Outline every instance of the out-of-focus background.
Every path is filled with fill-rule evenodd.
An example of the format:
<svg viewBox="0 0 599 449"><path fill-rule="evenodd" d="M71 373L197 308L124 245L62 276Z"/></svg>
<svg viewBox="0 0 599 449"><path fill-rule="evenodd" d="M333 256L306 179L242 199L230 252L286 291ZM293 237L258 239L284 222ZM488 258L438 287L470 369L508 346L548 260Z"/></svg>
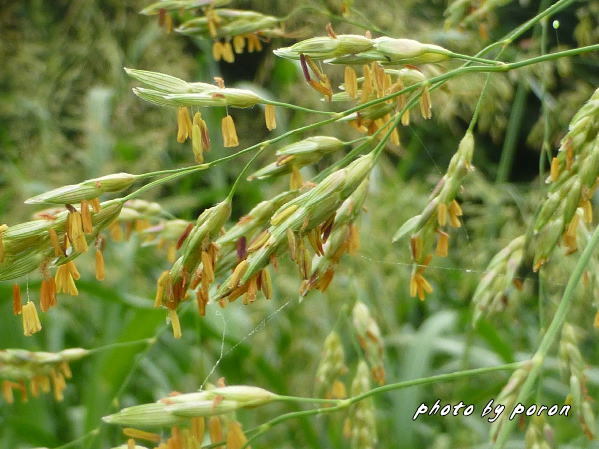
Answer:
<svg viewBox="0 0 599 449"><path fill-rule="evenodd" d="M160 334L158 343L140 357L138 346L104 351L73 364L74 375L61 403L48 396L10 405L0 401L0 448L58 447L99 426L101 417L122 406L152 401L172 391L194 391L218 363L210 381L224 376L228 384L254 384L282 394L314 395L314 377L324 339L334 326L342 334L351 381L359 354L353 337L344 321L356 298L367 304L380 326L385 344L384 358L388 382L421 377L439 372L511 362L529 356L539 343L538 278L529 272L522 273L525 289L509 298L505 312L472 328L470 298L490 258L529 224L539 199L545 192L538 168L544 128L541 98L545 89L550 146L556 149L570 119L597 86L599 59L587 55L492 77L476 131L475 172L468 177L461 195L466 225L452 236L450 258L435 261L428 274L435 290L423 303L409 296L410 257L406 241L391 245L392 234L405 220L421 212L468 125L486 76L477 73L455 80L432 95L433 120L417 120L401 131L401 146L385 153L372 179L365 212L359 222L362 244L357 256L345 257L327 294L313 293L301 303L297 300L298 281L293 266L284 262L275 278L275 299L246 307L236 303L225 309L210 308L204 320L190 311L182 316L184 339L176 342L167 331ZM115 172L139 173L193 164L190 144L177 144L175 113L145 103L133 95L123 66L168 73L188 80L211 82L214 76L222 76L228 86L249 86L275 99L318 109L329 108L306 84L296 64L273 56L272 50L300 39L325 34L324 27L330 21L337 32L363 33L365 28L384 30L389 35L436 43L470 55L539 12L539 1L472 2L490 5L487 13L471 19L444 17L447 1L356 0L348 20L340 20L340 0L315 1L286 20L287 38L274 38L261 52L241 55L233 65L211 59L211 43L164 31L153 18L138 13L148 2L107 0L5 1L0 10L0 221L11 225L27 220L38 209L22 204L26 198L56 187ZM128 241L109 244L106 250L106 282L94 281L92 257L82 256L79 297L60 297L60 305L42 316L43 332L23 338L20 320L11 314L10 283L0 284L0 348L56 351L69 347L89 348L156 335L164 324L164 311L151 309L156 277L169 266L162 252L143 246L134 234ZM386 394L375 399L379 448L453 448L486 447L489 424L477 417L410 419L422 401L467 402L481 406L496 396L508 377L501 373ZM147 192L143 199L158 201L172 214L188 220L224 197L246 159L239 159ZM266 434L254 447L300 448L344 448L343 415L290 421ZM575 2L557 16L559 27L546 29L549 52L598 42L598 2ZM286 179L272 182L243 182L234 201L233 218L239 218L258 202L285 189ZM268 138L260 111L233 110L242 148ZM547 266L543 285L546 308L558 300L576 256L562 258L559 266ZM557 440L578 448L593 447L574 418L551 418ZM544 403L562 403L568 389L553 358L538 396ZM237 1L230 6L284 16L305 3L299 1ZM599 357L592 332L583 334L582 351L588 363L589 394L597 393ZM506 59L515 60L539 54L539 30L526 35L503 54ZM125 441L119 429L101 425L99 436L77 447L110 448ZM237 414L246 428L252 427L288 409L276 405ZM317 119L307 113L279 110L279 134ZM583 329L592 329L593 305L584 297L572 314ZM350 127L336 124L315 132L348 140L358 136ZM222 148L218 133L214 133L211 160L237 150ZM204 112L210 130L218 130L223 111ZM39 291L39 276L18 281L34 295ZM342 81L342 71L327 68L335 85ZM501 158L507 144L515 147L514 159ZM308 177L331 163L329 158L304 174ZM256 164L270 162L272 155L265 155Z"/></svg>

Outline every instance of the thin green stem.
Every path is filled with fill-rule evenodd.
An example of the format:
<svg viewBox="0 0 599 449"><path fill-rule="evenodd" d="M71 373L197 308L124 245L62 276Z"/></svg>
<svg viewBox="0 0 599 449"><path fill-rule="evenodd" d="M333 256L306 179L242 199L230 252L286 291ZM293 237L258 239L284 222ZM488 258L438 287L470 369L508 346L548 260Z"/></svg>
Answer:
<svg viewBox="0 0 599 449"><path fill-rule="evenodd" d="M196 165L192 166L189 166L172 169L161 170L157 171L144 173L136 176L139 178L139 179L153 177L166 175L180 173L194 168L198 166ZM204 164L199 164L202 165Z"/></svg>
<svg viewBox="0 0 599 449"><path fill-rule="evenodd" d="M530 362L528 361L523 361L489 367L478 368L433 376L425 378L422 378L391 384L381 386L359 395L353 397L349 399L350 405L375 395L386 392L413 386L450 381L464 377L468 377L474 375L485 374L490 372L511 370L512 371L517 369Z"/></svg>
<svg viewBox="0 0 599 449"><path fill-rule="evenodd" d="M453 58L473 62L477 62L490 65L498 65L503 64L497 60L493 60L482 58L475 56L471 56L458 53L451 51L443 52L441 54L445 54Z"/></svg>
<svg viewBox="0 0 599 449"><path fill-rule="evenodd" d="M526 32L544 18L552 15L573 3L576 0L560 0L555 3L535 16L506 35L500 42L504 42L509 44Z"/></svg>
<svg viewBox="0 0 599 449"><path fill-rule="evenodd" d="M249 169L250 167L257 158L268 146L268 144L263 145L245 165L237 177L227 197L230 201L231 200L238 186L242 179Z"/></svg>
<svg viewBox="0 0 599 449"><path fill-rule="evenodd" d="M490 73L485 77L485 81L482 88L481 93L478 99L471 119L467 131L473 132L478 120L480 113L481 108L487 93L490 82L491 75Z"/></svg>
<svg viewBox="0 0 599 449"><path fill-rule="evenodd" d="M547 103L547 86L546 82L547 76L543 76L541 81L542 91L542 99L541 97L542 104L543 126L543 137L539 160L539 180L542 186L544 182L545 158L550 159L551 152L549 138L549 109ZM547 30L549 17L545 17L541 22L541 54L547 54ZM542 3L541 8L548 1L544 0Z"/></svg>
<svg viewBox="0 0 599 449"><path fill-rule="evenodd" d="M60 446L55 447L54 449L67 449L71 448L82 447L79 445L89 438L97 436L100 432L99 427L93 429L81 436L76 439L69 442Z"/></svg>
<svg viewBox="0 0 599 449"><path fill-rule="evenodd" d="M313 403L332 404L339 404L343 400L334 399L312 398L292 396L277 395L275 400L285 402Z"/></svg>
<svg viewBox="0 0 599 449"><path fill-rule="evenodd" d="M119 348L133 346L143 344L150 345L155 343L156 338L148 338L130 341L124 342L118 342L102 346L97 347L89 350L88 353L93 354L104 351Z"/></svg>
<svg viewBox="0 0 599 449"><path fill-rule="evenodd" d="M147 184L143 186L129 194L119 199L123 203L129 200L138 197L142 193L154 187L161 185L165 183L194 172L204 170L211 166L208 164L202 164L200 165L192 166L185 169L178 169L174 174L158 179Z"/></svg>
<svg viewBox="0 0 599 449"><path fill-rule="evenodd" d="M573 304L575 296L575 291L590 260L593 253L599 244L599 225L595 229L589 242L580 257L569 279L558 307L552 320L532 360L532 367L526 379L521 388L515 403L522 403L527 400L542 369L543 364L550 349L556 340L562 327ZM515 421L506 420L500 431L496 442L493 448L498 449L503 448L508 438L512 431Z"/></svg>
<svg viewBox="0 0 599 449"><path fill-rule="evenodd" d="M344 400L337 401L337 405L326 407L317 408L284 414L277 417L247 432L253 434L242 448L245 449L254 441L276 425L289 420L304 417L333 413L345 409L358 402L379 394L387 392L406 388L414 386L450 381L465 377L498 371L515 370L529 362L525 361L489 367L479 368L444 374L394 383L375 388L364 393Z"/></svg>
<svg viewBox="0 0 599 449"><path fill-rule="evenodd" d="M381 29L374 24L368 20L369 23L366 25L338 15L322 9L315 6L309 5L302 5L294 10L285 17L288 18L302 11L313 11L330 18L353 25L359 28L366 30L371 30L381 34L385 34L385 31ZM359 13L363 19L367 19Z"/></svg>
<svg viewBox="0 0 599 449"><path fill-rule="evenodd" d="M496 178L496 183L500 184L507 181L512 165L516 149L518 136L521 128L522 119L525 111L525 104L528 88L524 80L520 80L517 86L505 136Z"/></svg>
<svg viewBox="0 0 599 449"><path fill-rule="evenodd" d="M351 145L364 141L370 141L372 136L368 135L366 136L362 136L350 141L345 142L345 145Z"/></svg>
<svg viewBox="0 0 599 449"><path fill-rule="evenodd" d="M304 112L317 114L330 115L335 115L336 113L332 111L327 111L317 110L296 105L277 101L271 100L264 100L264 104L283 107Z"/></svg>

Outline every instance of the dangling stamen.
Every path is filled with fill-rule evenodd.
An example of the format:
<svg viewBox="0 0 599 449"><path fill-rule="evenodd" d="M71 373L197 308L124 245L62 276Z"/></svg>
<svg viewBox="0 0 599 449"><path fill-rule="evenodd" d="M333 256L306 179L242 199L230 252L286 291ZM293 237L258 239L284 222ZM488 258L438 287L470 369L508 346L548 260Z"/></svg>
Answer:
<svg viewBox="0 0 599 449"><path fill-rule="evenodd" d="M22 301L20 287L17 283L12 286L13 307L13 311L14 315L20 315L22 312Z"/></svg>
<svg viewBox="0 0 599 449"><path fill-rule="evenodd" d="M269 131L271 131L276 128L276 118L275 109L274 105L269 104L265 106L265 118L266 126Z"/></svg>
<svg viewBox="0 0 599 449"><path fill-rule="evenodd" d="M36 307L34 303L29 300L22 308L23 326L24 336L30 336L40 331L42 327L38 316Z"/></svg>
<svg viewBox="0 0 599 449"><path fill-rule="evenodd" d="M357 91L358 87L357 82L357 76L355 71L351 66L346 66L344 72L344 84L345 90L350 98L355 99L357 95Z"/></svg>
<svg viewBox="0 0 599 449"><path fill-rule="evenodd" d="M235 125L233 119L230 115L226 115L222 120L221 127L223 138L224 143L224 147L235 147L239 145L238 137L236 131Z"/></svg>
<svg viewBox="0 0 599 449"><path fill-rule="evenodd" d="M40 295L40 309L45 312L57 304L56 295L56 287L55 278L48 276L43 279L41 284Z"/></svg>
<svg viewBox="0 0 599 449"><path fill-rule="evenodd" d="M173 309L169 309L168 313L172 328L174 338L178 339L182 337L181 327L179 319L177 312Z"/></svg>
<svg viewBox="0 0 599 449"><path fill-rule="evenodd" d="M233 39L233 46L236 54L242 54L245 46L245 38L241 35L236 35Z"/></svg>

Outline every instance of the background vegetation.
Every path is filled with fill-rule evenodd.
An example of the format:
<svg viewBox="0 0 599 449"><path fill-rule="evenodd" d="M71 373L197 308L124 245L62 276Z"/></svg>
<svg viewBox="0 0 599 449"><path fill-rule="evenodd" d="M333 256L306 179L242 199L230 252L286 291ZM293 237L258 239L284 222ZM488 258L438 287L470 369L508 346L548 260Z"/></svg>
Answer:
<svg viewBox="0 0 599 449"><path fill-rule="evenodd" d="M527 359L538 345L544 320L538 309L553 310L578 256L562 255L539 274L520 272L525 289L511 298L505 312L472 327L471 297L492 255L525 230L545 189L537 167L543 139L542 107L548 110L550 147L556 149L570 119L597 86L599 61L594 54L493 76L476 131L475 173L468 177L462 195L465 225L453 240L449 259L435 261L428 271L435 290L423 303L409 296L410 257L406 243L390 244L395 229L426 206L428 195L444 172L469 122L485 78L482 74L467 75L433 94L433 121L416 121L401 132L401 148L385 153L375 173L360 226L362 246L357 256L345 258L329 291L298 301L294 267L283 264L275 282L275 299L245 307L239 304L223 309L210 308L205 319L190 310L182 315L183 339L176 342L164 327L164 311L151 309L156 277L168 266L163 252L142 245L135 234L127 242L111 243L106 250L107 280L98 284L84 261L79 297L61 298L61 305L43 316L44 332L23 338L20 321L11 315L10 284L0 284L0 348L57 351L67 347L91 348L158 335L156 344L110 349L73 364L74 376L61 403L48 396L10 405L0 402L0 448L58 447L100 426L101 417L123 406L153 401L173 390L192 391L199 388L210 373L212 381L224 376L228 384L257 385L282 394L313 396L314 377L325 337L334 327L342 335L352 378L359 354L347 320L355 299L368 304L384 335L387 380L395 381ZM168 73L189 80L208 80L221 75L229 85L249 85L276 99L319 109L326 107L308 87L294 63L273 56L271 50L288 44L292 38L274 39L261 53L245 54L233 64L212 61L209 42L164 33L152 19L137 13L147 4L143 1L25 0L0 7L0 159L0 217L9 225L28 219L35 210L23 204L24 199L58 186L118 171L138 173L190 164L190 146L176 143L176 119L170 111L146 104L133 95L122 67L133 67ZM489 425L476 414L468 418L427 417L414 422L410 419L420 402L473 402L479 410L507 382L507 373L494 373L465 380L413 388L376 397L379 447L424 448L487 447ZM355 1L351 20L371 29L443 45L469 55L539 12L539 2L511 1L466 25L444 27L445 1ZM167 211L189 220L225 196L243 161L234 161L147 192L144 199L159 200ZM265 435L255 447L299 448L347 448L342 435L343 415L293 420ZM597 43L597 2L580 1L559 13L559 29L546 28L549 51ZM339 16L340 1L326 0L293 15L285 27L294 39L324 34L324 26L331 21L337 32L364 32ZM598 356L592 322L596 306L590 293L581 291L571 320L585 330L580 346L588 365L589 395L596 396L599 381ZM234 201L233 219L239 218L257 202L283 190L286 180L264 183L243 183ZM593 447L574 418L550 418L559 447ZM262 121L252 109L234 111L242 148L268 137ZM562 403L568 391L552 357L536 399L543 403ZM240 0L234 6L282 16L305 2ZM508 49L505 57L514 60L539 54L539 29ZM238 414L245 427L252 427L290 408L275 405ZM101 426L99 435L76 447L107 448L124 441L118 429ZM307 113L280 111L278 134L313 120ZM356 137L347 126L329 125L317 133L348 140ZM222 112L206 113L209 129L218 129ZM210 159L231 153L216 141ZM513 160L505 159L508 136L516 150ZM22 286L37 292L39 281L22 279ZM342 82L341 72L334 74L333 86Z"/></svg>

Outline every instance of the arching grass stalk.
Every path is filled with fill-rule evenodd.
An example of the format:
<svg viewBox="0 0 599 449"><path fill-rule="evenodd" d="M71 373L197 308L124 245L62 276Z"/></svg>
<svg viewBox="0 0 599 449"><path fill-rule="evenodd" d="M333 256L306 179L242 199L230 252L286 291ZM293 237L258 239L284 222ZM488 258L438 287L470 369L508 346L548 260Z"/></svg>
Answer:
<svg viewBox="0 0 599 449"><path fill-rule="evenodd" d="M560 0L555 3L535 16L513 30L506 35L506 36L496 43L500 45L508 45L546 17L553 15L576 1L574 0Z"/></svg>
<svg viewBox="0 0 599 449"><path fill-rule="evenodd" d="M367 25L361 23L333 13L315 6L309 5L302 5L297 7L288 14L283 18L286 21L295 15L301 12L306 11L312 11L325 16L357 27L369 31L374 31L381 34L385 34L385 31L378 27L369 20L368 21L365 17L361 17L369 22Z"/></svg>
<svg viewBox="0 0 599 449"><path fill-rule="evenodd" d="M233 184L227 197L227 199L231 200L241 180L242 180L252 164L257 158L261 154L268 148L269 144L265 144L258 150L246 164L236 178Z"/></svg>
<svg viewBox="0 0 599 449"><path fill-rule="evenodd" d="M547 77L544 75L541 81L542 91L542 105L543 127L543 137L539 160L539 180L542 186L544 181L545 157L550 164L551 160L551 152L549 138L550 125L549 122L549 109L547 103ZM541 54L547 54L547 30L549 17L541 22ZM543 0L540 7L543 7L547 0Z"/></svg>
<svg viewBox="0 0 599 449"><path fill-rule="evenodd" d="M431 384L450 381L470 376L484 374L497 371L515 370L530 362L528 361L518 362L490 367L478 368L451 373L438 375L394 383L372 389L362 394L345 399L339 400L331 400L326 402L334 405L328 407L324 407L284 414L277 417L247 432L249 434L253 434L242 448L245 449L258 438L275 426L288 420L337 412L345 409L358 402L377 395L383 393L420 385ZM284 397L280 399L292 402L323 402L314 398ZM222 443L208 445L202 447L205 449L218 446Z"/></svg>
<svg viewBox="0 0 599 449"><path fill-rule="evenodd" d="M437 88L448 80L466 73L505 72L531 65L564 57L582 54L599 50L599 44L587 46L543 55L512 63L504 63L494 66L464 66L435 77L423 82L419 82L391 94L361 104L342 112L336 113L330 118L291 130L274 138L258 143L236 153L208 163L177 169L159 172L151 172L140 176L156 176L162 173L173 173L172 175L153 181L120 199L124 201L137 197L142 192L185 175L199 171L205 170L213 166L235 158L254 150L277 142L293 135L335 122L342 118L366 108L370 107L394 98L398 96L415 90L427 84L431 85L430 90Z"/></svg>
<svg viewBox="0 0 599 449"><path fill-rule="evenodd" d="M531 361L532 366L528 375L519 392L516 403L522 403L529 397L540 374L547 355L551 347L556 340L571 308L575 297L574 293L590 260L593 253L599 244L599 227L596 227L589 242L580 257L569 279L558 307L552 320L536 352ZM510 420L506 420L500 431L496 442L493 448L498 449L503 448L513 428L515 421Z"/></svg>
<svg viewBox="0 0 599 449"><path fill-rule="evenodd" d="M299 111L304 112L325 115L336 115L337 113L331 111L327 111L317 110L296 105L288 103L278 101L270 100L263 100L264 104L282 107Z"/></svg>
<svg viewBox="0 0 599 449"><path fill-rule="evenodd" d="M60 446L55 447L54 449L59 449L80 448L81 444L90 438L99 435L100 431L99 427L97 427L84 434L76 439L69 442Z"/></svg>
<svg viewBox="0 0 599 449"><path fill-rule="evenodd" d="M156 341L155 336L150 338L141 339L135 340L122 342L118 342L97 347L89 350L88 353L91 355L100 352L114 349L127 347L139 345L153 345Z"/></svg>

